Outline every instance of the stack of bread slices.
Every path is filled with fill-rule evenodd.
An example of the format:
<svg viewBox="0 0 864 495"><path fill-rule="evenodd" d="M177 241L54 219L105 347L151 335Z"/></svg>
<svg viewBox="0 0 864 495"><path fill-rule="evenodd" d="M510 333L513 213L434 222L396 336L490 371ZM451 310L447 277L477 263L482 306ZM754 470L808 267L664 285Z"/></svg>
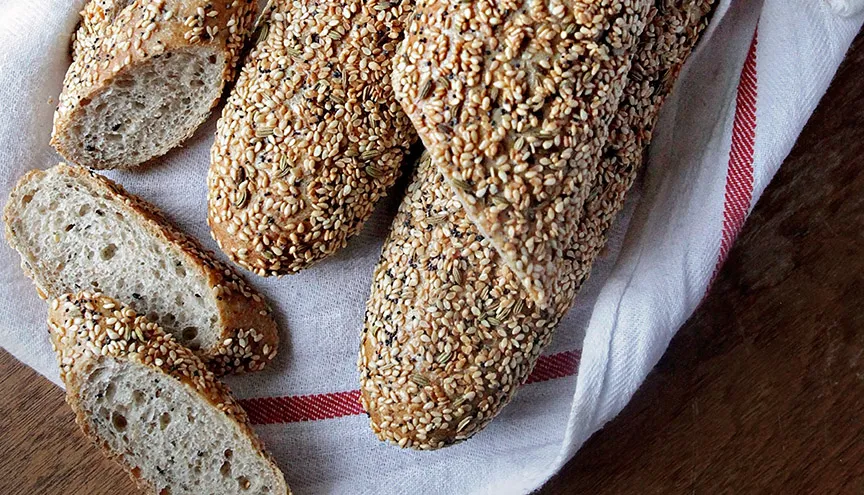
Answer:
<svg viewBox="0 0 864 495"><path fill-rule="evenodd" d="M6 239L20 253L22 270L32 279L40 296L49 301L50 340L57 356L68 401L82 430L126 469L139 486L154 494L289 494L283 475L248 424L247 416L218 377L224 374L260 371L272 361L279 348L279 333L269 303L231 268L201 246L198 241L177 229L154 207L89 169L130 168L163 154L192 135L220 99L224 89L234 78L237 63L255 23L255 0L93 0L86 4L72 44L73 56L56 114L52 143L72 164L28 172L12 191L4 211Z"/></svg>

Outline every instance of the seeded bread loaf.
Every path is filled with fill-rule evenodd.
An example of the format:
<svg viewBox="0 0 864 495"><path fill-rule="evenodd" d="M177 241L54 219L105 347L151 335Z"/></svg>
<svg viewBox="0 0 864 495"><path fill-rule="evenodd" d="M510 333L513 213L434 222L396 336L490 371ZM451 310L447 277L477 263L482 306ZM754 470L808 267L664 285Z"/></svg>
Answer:
<svg viewBox="0 0 864 495"><path fill-rule="evenodd" d="M139 486L154 494L288 494L289 490L279 469L264 451L262 443L248 425L246 414L231 396L227 387L218 381L199 358L156 325L113 299L97 294L81 293L77 295L64 295L52 301L49 316L51 340L59 361L69 403L82 430L112 458L121 464Z"/></svg>
<svg viewBox="0 0 864 495"><path fill-rule="evenodd" d="M403 22L413 9L413 1L314 0L309 2L275 2L262 14L262 31L219 120L208 180L209 223L215 240L231 260L263 277L296 272L344 247L348 239L359 231L375 205L395 181L408 148L417 139L414 129L394 98L390 84L391 60L402 37Z"/></svg>
<svg viewBox="0 0 864 495"><path fill-rule="evenodd" d="M528 290L529 296L542 306L556 307L572 289L564 266L577 241L573 239L580 212L592 184L598 158L606 141L609 123L618 106L633 49L652 12L653 0L620 0L605 2L518 1L514 2L420 0L394 65L394 90L432 158L463 204L467 215L487 237Z"/></svg>
<svg viewBox="0 0 864 495"><path fill-rule="evenodd" d="M610 120L609 140L604 146L581 211L574 213L579 219L572 237L578 241L564 264L565 290L554 298L554 306L540 307L495 245L469 217L452 184L428 155L424 156L397 215L375 272L360 347L361 402L369 415L372 429L382 440L417 449L437 449L471 437L492 420L526 378L590 272L591 265L605 243L607 232L642 162L660 106L709 17L713 0L697 0L679 5L664 4L652 12L634 53L620 105Z"/></svg>
<svg viewBox="0 0 864 495"><path fill-rule="evenodd" d="M5 208L4 219L8 243L20 253L22 268L33 280L41 296L51 298L84 290L99 290L110 294L159 323L180 342L192 348L217 374L260 370L276 355L279 340L277 328L268 304L232 270L203 249L197 241L176 229L153 207L106 178L82 168L62 164L46 171L33 171L24 176L12 192Z"/></svg>
<svg viewBox="0 0 864 495"><path fill-rule="evenodd" d="M163 154L191 136L218 101L227 82L232 80L236 63L252 24L256 6L253 0L91 0L86 4L72 46L73 60L65 79L54 121L52 144L66 159L77 164L99 169L133 166Z"/></svg>

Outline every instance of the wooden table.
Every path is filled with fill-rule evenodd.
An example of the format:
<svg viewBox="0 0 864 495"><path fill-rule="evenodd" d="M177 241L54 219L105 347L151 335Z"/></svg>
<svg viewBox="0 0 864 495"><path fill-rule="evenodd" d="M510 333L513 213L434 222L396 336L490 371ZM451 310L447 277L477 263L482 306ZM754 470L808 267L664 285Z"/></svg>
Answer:
<svg viewBox="0 0 864 495"><path fill-rule="evenodd" d="M621 415L596 434L541 493L643 494L864 493L864 172L864 38L859 37L829 90L782 169L756 207L708 299L675 338L663 359ZM126 495L135 491L124 473L88 444L75 426L59 389L0 351L0 494Z"/></svg>

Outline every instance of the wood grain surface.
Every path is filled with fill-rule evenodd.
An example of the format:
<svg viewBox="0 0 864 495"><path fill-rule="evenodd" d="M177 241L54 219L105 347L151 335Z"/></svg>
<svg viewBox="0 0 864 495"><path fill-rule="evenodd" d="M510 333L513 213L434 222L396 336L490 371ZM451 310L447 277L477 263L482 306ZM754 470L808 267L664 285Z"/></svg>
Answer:
<svg viewBox="0 0 864 495"><path fill-rule="evenodd" d="M568 465L540 491L544 494L647 494L790 493L803 494L864 493L864 244L864 68L864 42L860 36L789 158L756 207L709 297L675 338L663 359L624 411L589 441ZM79 433L60 390L0 350L0 494L7 495L125 495L136 491L121 469L104 459Z"/></svg>

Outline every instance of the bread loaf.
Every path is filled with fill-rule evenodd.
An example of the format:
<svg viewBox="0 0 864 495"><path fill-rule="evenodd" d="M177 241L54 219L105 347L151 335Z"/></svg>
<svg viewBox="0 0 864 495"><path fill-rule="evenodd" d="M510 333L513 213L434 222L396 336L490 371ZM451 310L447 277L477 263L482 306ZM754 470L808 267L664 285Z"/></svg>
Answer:
<svg viewBox="0 0 864 495"><path fill-rule="evenodd" d="M66 75L54 122L52 145L69 161L92 168L131 167L163 154L191 136L218 101L227 82L232 80L236 63L252 24L256 8L255 0L90 0L84 8L73 42L73 61Z"/></svg>
<svg viewBox="0 0 864 495"><path fill-rule="evenodd" d="M417 134L394 98L390 83L391 60L402 37L403 23L414 7L411 0L387 2L317 0L309 2L274 2L263 14L261 36L242 70L218 123L209 176L209 221L215 241L233 261L261 276L294 273L344 247L348 239L359 231L375 205L395 181L405 155Z"/></svg>
<svg viewBox="0 0 864 495"><path fill-rule="evenodd" d="M127 470L134 481L154 495L208 494L289 494L282 473L263 449L263 445L248 425L246 414L200 359L153 323L113 299L95 294L82 293L74 296L66 295L52 301L49 319L52 344L57 354L70 405L82 430Z"/></svg>
<svg viewBox="0 0 864 495"><path fill-rule="evenodd" d="M277 328L268 304L231 269L217 260L194 240L175 228L149 204L130 194L108 179L82 168L62 164L46 171L32 171L22 178L12 192L5 208L4 219L8 242L20 253L22 268L33 280L41 296L51 298L84 290L100 290L123 301L139 313L147 315L184 344L192 348L218 373L260 370L276 355L279 340Z"/></svg>
<svg viewBox="0 0 864 495"><path fill-rule="evenodd" d="M582 171L582 180L590 180L583 198L566 212L578 220L558 237L573 240L573 244L557 265L563 269L548 306L541 306L531 294L531 289L491 237L486 236L465 207L464 193L469 190L446 176L447 165L439 167L432 153L421 162L399 211L375 272L360 346L361 401L370 416L371 428L382 440L417 449L436 449L469 438L491 421L527 377L562 316L566 314L606 239L606 234L640 166L662 102L703 28L711 11L712 0L699 0L679 5L664 4L647 12L642 31L622 75L622 94L612 114L598 120L611 122L607 131L593 130L611 137L601 147L594 162L569 162ZM508 156L516 162L514 151L523 150L517 161L542 164L542 171L551 167L538 140L535 145L510 143ZM409 28L408 44L416 33L429 34L425 26ZM478 141L489 145L493 139L476 127ZM522 13L501 17L503 27L512 24ZM532 46L533 40L517 37L516 47ZM609 23L594 26L604 31L620 25L610 19ZM524 60L519 53L502 49L513 60ZM505 169L510 162L495 158L492 162ZM553 138L552 151L568 140ZM440 96L424 100L417 108L422 108ZM446 22L458 26L457 18L448 16ZM548 115L543 105L533 115ZM581 65L589 70L583 77L590 80L591 65ZM417 61L416 67L438 67ZM430 136L421 129L421 137L426 143ZM578 4L589 13L594 6ZM594 53L607 53L608 48L595 49ZM519 203L506 201L505 209ZM450 53L453 59L466 57Z"/></svg>
<svg viewBox="0 0 864 495"><path fill-rule="evenodd" d="M514 2L421 0L394 65L394 86L397 98L416 127L432 159L452 186L467 214L527 288L529 296L544 308L567 305L567 294L573 291L566 266L575 242L573 236L596 169L596 163L606 141L610 121L617 108L637 38L651 17L652 0L620 0L605 2L518 1Z"/></svg>

